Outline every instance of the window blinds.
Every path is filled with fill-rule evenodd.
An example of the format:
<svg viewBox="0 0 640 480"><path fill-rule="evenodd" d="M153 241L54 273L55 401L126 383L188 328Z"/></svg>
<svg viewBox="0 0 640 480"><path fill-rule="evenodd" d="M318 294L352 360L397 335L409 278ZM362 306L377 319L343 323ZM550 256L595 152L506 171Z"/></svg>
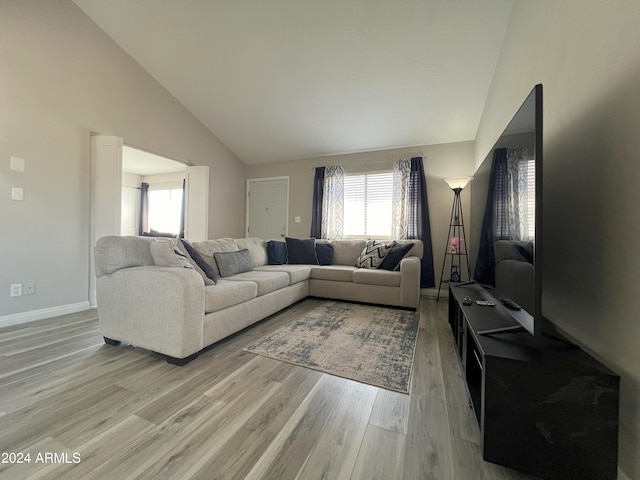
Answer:
<svg viewBox="0 0 640 480"><path fill-rule="evenodd" d="M349 174L344 176L344 236L391 237L392 202L393 190L393 172L378 172L362 174Z"/></svg>

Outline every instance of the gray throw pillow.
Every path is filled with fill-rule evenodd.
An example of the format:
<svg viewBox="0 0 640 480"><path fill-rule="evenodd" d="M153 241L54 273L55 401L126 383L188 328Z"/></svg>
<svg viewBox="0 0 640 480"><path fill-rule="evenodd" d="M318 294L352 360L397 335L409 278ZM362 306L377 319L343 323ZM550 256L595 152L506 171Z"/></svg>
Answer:
<svg viewBox="0 0 640 480"><path fill-rule="evenodd" d="M227 277L252 270L252 263L248 248L239 251L227 252L215 252L214 257L221 277Z"/></svg>

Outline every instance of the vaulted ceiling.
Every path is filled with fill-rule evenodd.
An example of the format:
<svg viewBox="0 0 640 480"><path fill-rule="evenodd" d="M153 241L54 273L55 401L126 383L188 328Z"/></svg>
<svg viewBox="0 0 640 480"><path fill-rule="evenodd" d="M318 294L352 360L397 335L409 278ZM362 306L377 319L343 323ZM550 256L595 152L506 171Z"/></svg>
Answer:
<svg viewBox="0 0 640 480"><path fill-rule="evenodd" d="M246 164L291 160L324 155L471 140L474 139L504 38L513 0L192 0L170 1L146 0L73 0L93 20Z"/></svg>

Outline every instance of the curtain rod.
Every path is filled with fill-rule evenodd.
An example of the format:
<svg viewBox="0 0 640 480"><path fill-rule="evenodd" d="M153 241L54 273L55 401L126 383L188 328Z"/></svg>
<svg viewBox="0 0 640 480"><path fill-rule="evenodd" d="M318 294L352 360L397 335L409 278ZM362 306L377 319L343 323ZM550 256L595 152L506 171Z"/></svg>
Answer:
<svg viewBox="0 0 640 480"><path fill-rule="evenodd" d="M350 163L341 165L344 167L361 166L363 166L381 164L386 164L395 162L395 161L399 159L396 159L392 160L384 160L372 162ZM407 158L412 158L417 156L422 157L423 157L423 153L421 152L420 151L418 155L412 155ZM315 170L316 167L310 167L311 170ZM319 167L323 165L319 165L318 167Z"/></svg>

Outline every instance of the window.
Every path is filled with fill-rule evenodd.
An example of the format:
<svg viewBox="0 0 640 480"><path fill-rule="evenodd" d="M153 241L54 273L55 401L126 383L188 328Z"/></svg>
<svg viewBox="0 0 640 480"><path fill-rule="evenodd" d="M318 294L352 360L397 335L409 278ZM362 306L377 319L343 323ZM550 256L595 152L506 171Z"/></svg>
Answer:
<svg viewBox="0 0 640 480"><path fill-rule="evenodd" d="M156 188L150 187L149 194L148 221L149 228L160 232L178 235L180 230L182 203L183 192L182 187L178 188Z"/></svg>
<svg viewBox="0 0 640 480"><path fill-rule="evenodd" d="M526 237L530 240L533 240L535 235L535 209L536 205L535 192L535 159L530 159L526 161L527 201L527 233Z"/></svg>
<svg viewBox="0 0 640 480"><path fill-rule="evenodd" d="M496 200L494 215L494 234L497 238L521 241L533 241L535 234L535 159L526 158L526 152L521 147L509 150L510 157L502 167L498 167L495 180Z"/></svg>
<svg viewBox="0 0 640 480"><path fill-rule="evenodd" d="M363 174L347 174L344 178L344 224L343 231L345 237L390 238L392 230L393 172L375 172Z"/></svg>

